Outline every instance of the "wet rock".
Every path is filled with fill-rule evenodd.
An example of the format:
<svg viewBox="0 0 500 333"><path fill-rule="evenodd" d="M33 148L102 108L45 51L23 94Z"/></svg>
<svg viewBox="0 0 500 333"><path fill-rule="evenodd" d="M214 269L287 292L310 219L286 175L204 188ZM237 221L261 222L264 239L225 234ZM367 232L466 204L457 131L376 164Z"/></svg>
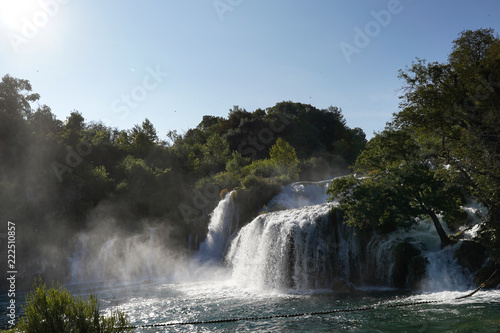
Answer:
<svg viewBox="0 0 500 333"><path fill-rule="evenodd" d="M351 284L340 278L336 278L332 283L332 285L331 287L333 291L343 293L353 292L355 289Z"/></svg>
<svg viewBox="0 0 500 333"><path fill-rule="evenodd" d="M472 273L476 272L482 267L485 262L486 258L486 247L476 241L464 240L455 252L454 255L461 266L467 269Z"/></svg>
<svg viewBox="0 0 500 333"><path fill-rule="evenodd" d="M417 256L420 256L421 252L416 247L409 243L405 242L399 244L394 248L393 253L394 266L393 277L393 283L395 287L400 288L404 288L408 287L407 283L410 270L410 263L413 258Z"/></svg>
<svg viewBox="0 0 500 333"><path fill-rule="evenodd" d="M411 258L410 260L408 269L409 269L407 281L408 286L413 289L419 289L422 281L426 276L427 271L427 267L428 259L420 255L418 255Z"/></svg>
<svg viewBox="0 0 500 333"><path fill-rule="evenodd" d="M474 277L474 283L478 286L485 282L485 288L500 288L500 264L496 264L492 261L488 261L483 267L478 270Z"/></svg>

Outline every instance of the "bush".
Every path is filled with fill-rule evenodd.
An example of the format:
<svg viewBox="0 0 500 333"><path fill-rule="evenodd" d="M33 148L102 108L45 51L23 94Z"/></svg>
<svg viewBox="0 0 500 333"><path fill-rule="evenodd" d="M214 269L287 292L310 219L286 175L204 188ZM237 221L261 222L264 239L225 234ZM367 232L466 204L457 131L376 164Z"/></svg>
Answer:
<svg viewBox="0 0 500 333"><path fill-rule="evenodd" d="M253 161L250 165L243 167L243 175L252 175L256 177L271 178L275 177L279 177L281 174L280 170L277 164L273 161L269 159L265 159L261 160L257 160Z"/></svg>
<svg viewBox="0 0 500 333"><path fill-rule="evenodd" d="M24 332L28 333L33 332L41 333L78 332L82 333L89 332L127 332L132 330L130 329L116 328L130 326L130 323L124 313L118 310L113 312L107 317L100 315L99 306L96 296L91 294L87 300L80 297L76 298L69 293L62 285L52 286L48 291L46 286L40 279L35 282L33 287L34 291L30 292L26 298L26 305L22 307L24 314L19 320L18 324L12 329L6 332Z"/></svg>

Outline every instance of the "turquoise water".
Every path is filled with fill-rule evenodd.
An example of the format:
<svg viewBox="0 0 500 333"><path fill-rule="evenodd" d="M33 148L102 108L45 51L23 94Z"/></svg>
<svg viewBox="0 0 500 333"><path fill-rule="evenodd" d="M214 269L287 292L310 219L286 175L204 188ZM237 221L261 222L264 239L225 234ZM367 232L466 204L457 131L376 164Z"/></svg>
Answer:
<svg viewBox="0 0 500 333"><path fill-rule="evenodd" d="M99 298L104 313L118 308L127 313L133 325L142 325L249 317L260 317L375 306L374 310L336 313L324 315L308 315L290 318L277 318L261 320L211 324L181 325L153 328L138 328L138 332L334 332L500 332L500 290L479 291L472 297L461 300L452 300L468 292L447 291L425 294L417 294L391 290L360 290L343 294L333 293L327 290L282 292L252 290L239 287L228 281L207 281L184 283L160 283L152 281L148 283L113 286L98 285L74 286L70 288L75 294L86 295L92 288ZM386 305L419 301L443 301L437 303L387 309Z"/></svg>
<svg viewBox="0 0 500 333"><path fill-rule="evenodd" d="M466 291L444 291L432 293L415 293L393 290L379 290L372 288L345 293L336 293L326 290L283 291L279 292L250 289L234 284L232 280L206 281L179 283L171 283L150 281L141 283L119 284L100 283L66 286L76 296L86 296L92 291L98 296L103 314L119 309L125 312L135 326L181 322L208 321L220 319L275 316L300 313L350 309L362 307L375 307L375 309L364 311L342 312L323 315L307 315L289 318L276 318L260 320L244 320L235 322L211 324L184 325L150 328L137 328L135 332L400 332L500 332L500 290L482 290L471 297L460 300L453 299L468 293ZM421 301L439 301L439 303L425 304L387 309L387 305ZM0 304L4 310L8 301L6 295L1 295ZM0 325L6 325L6 316L3 310Z"/></svg>

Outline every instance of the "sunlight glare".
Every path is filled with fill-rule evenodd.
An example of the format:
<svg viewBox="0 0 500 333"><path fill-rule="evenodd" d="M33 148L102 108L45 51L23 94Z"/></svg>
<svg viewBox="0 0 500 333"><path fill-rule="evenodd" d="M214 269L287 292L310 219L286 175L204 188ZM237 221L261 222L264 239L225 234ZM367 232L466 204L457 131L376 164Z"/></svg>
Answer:
<svg viewBox="0 0 500 333"><path fill-rule="evenodd" d="M30 19L34 12L41 9L39 4L37 0L0 0L0 16L1 20L6 27L10 29L18 29L22 22L23 17Z"/></svg>

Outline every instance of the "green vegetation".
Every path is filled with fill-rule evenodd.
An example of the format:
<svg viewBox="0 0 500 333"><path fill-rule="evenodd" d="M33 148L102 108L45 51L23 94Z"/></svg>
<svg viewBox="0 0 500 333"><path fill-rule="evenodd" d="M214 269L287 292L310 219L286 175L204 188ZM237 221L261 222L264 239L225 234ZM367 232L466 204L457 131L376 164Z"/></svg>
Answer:
<svg viewBox="0 0 500 333"><path fill-rule="evenodd" d="M329 191L333 198L338 198L350 224L362 226L374 223L383 224L391 223L395 224L415 220L418 216L425 215L431 218L444 246L451 242L442 230L437 217L440 213L451 226L461 220L460 208L465 198L472 198L479 201L487 207L490 213L487 219L484 242L499 255L500 241L500 84L500 41L491 29L480 29L475 31L465 31L455 40L447 63L429 63L419 58L410 68L400 72L400 78L405 81L400 112L396 114L385 130L378 134L367 144L367 148L356 160L354 170L358 177L351 177L335 180Z"/></svg>
<svg viewBox="0 0 500 333"><path fill-rule="evenodd" d="M127 319L125 314L119 310L113 312L108 316L104 316L100 314L99 305L96 297L92 293L86 300L79 297L75 298L66 289L59 285L48 289L44 283L40 279L33 285L33 291L29 293L26 299L26 304L23 308L23 316L19 318L18 324L13 328L5 332L48 333L59 333L72 332L89 333L98 332L102 333L119 331L123 332L132 331L129 329L123 329L123 327L129 327L130 323Z"/></svg>

